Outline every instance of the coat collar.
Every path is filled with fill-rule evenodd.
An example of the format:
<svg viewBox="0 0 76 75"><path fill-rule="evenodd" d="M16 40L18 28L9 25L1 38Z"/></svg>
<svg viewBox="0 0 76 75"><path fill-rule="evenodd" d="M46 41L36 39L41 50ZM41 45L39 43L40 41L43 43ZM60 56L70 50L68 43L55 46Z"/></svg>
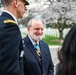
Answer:
<svg viewBox="0 0 76 75"><path fill-rule="evenodd" d="M6 10L3 11L9 14L13 17L17 24L17 19L13 14Z"/></svg>

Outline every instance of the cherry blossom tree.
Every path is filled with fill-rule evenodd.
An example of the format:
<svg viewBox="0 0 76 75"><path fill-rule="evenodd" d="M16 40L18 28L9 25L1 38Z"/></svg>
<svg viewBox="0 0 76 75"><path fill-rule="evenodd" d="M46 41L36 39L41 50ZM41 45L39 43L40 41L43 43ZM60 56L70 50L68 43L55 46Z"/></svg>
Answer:
<svg viewBox="0 0 76 75"><path fill-rule="evenodd" d="M49 25L54 28L57 28L59 30L60 36L60 37L58 38L63 39L63 31L64 29L72 26L74 22L75 24L76 22L76 2L74 1L73 3L72 0L29 0L30 4L31 5L27 6L27 10L28 9L24 16L25 17L21 19L20 18L19 23L25 24L26 26L26 22L27 22L33 17L37 17L42 19L45 24L45 25ZM1 0L0 1L0 7L2 7ZM0 9L0 13L2 10L3 9Z"/></svg>
<svg viewBox="0 0 76 75"><path fill-rule="evenodd" d="M62 39L63 39L63 30L66 28L72 27L74 25L72 24L76 22L76 16L75 18L76 14L76 6L75 8L76 3L74 2L56 2L52 3L51 5L49 5L48 9L47 7L45 13L43 10L44 13L42 15L43 19L47 26L49 24L52 26L50 27L57 28L58 28L60 34L59 38Z"/></svg>
<svg viewBox="0 0 76 75"><path fill-rule="evenodd" d="M72 0L57 0L59 1L53 0L33 0L33 2L30 0L31 2L29 6L28 7L28 11L27 12L28 16L37 17L42 19L45 24L46 25L50 24L51 27L56 28L58 29L60 34L59 38L62 39L63 39L63 30L66 28L72 27L74 25L72 24L76 22L76 6L75 8L76 2L74 1L73 3Z"/></svg>

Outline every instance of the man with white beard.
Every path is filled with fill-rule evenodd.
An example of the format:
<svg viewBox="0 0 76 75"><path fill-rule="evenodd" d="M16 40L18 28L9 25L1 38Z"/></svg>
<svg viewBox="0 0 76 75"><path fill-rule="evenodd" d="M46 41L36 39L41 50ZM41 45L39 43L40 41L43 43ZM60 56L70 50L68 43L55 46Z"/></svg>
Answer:
<svg viewBox="0 0 76 75"><path fill-rule="evenodd" d="M41 20L36 18L31 19L28 23L27 32L28 30L28 35L23 39L24 41L24 46L25 44L24 51L24 75L54 75L54 68L50 52L48 45L44 42L42 40L43 32L44 28L43 24Z"/></svg>

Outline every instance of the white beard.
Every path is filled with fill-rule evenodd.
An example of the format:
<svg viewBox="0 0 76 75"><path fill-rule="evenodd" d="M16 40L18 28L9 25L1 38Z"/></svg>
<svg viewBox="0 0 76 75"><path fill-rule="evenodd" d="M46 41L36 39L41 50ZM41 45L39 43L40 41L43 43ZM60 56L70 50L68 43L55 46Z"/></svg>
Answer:
<svg viewBox="0 0 76 75"><path fill-rule="evenodd" d="M43 36L37 36L32 33L32 31L29 32L31 33L29 33L31 37L32 38L37 41L40 41L41 40Z"/></svg>

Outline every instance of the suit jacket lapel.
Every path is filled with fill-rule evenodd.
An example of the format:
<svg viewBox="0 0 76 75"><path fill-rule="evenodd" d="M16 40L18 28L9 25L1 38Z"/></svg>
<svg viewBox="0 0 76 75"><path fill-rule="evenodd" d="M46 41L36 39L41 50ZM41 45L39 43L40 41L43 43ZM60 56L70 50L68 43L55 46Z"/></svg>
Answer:
<svg viewBox="0 0 76 75"><path fill-rule="evenodd" d="M26 38L27 42L26 46L27 44L27 46L35 57L38 62L39 62L39 63L41 67L41 61L40 63L39 58L37 54L36 53L35 49L30 40L27 35L27 40Z"/></svg>
<svg viewBox="0 0 76 75"><path fill-rule="evenodd" d="M43 67L45 66L43 66L45 61L44 62L45 58L45 54L44 51L45 47L43 45L41 41L39 43L41 53L42 63L43 68L42 66L43 70L45 69Z"/></svg>

